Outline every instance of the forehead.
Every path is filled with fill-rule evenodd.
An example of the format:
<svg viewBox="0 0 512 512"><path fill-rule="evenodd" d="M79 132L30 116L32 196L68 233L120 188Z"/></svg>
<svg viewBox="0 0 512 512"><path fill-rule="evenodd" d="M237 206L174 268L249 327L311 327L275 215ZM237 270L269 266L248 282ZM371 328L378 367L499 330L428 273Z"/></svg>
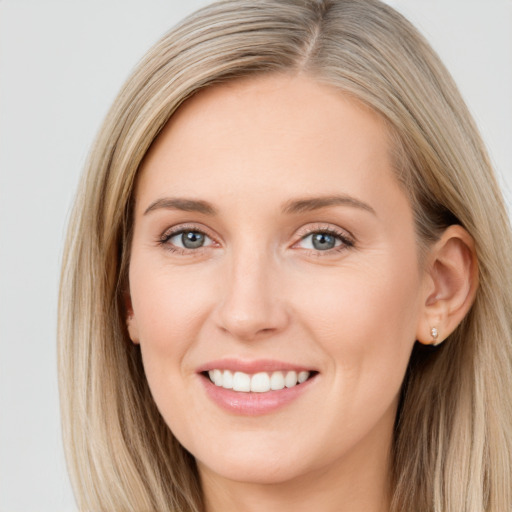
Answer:
<svg viewBox="0 0 512 512"><path fill-rule="evenodd" d="M381 117L369 108L330 86L320 84L307 76L270 75L236 81L207 88L185 102L172 117L153 144L142 164L138 181L137 202L145 195L158 195L158 190L169 190L190 196L220 187L228 188L235 194L252 192L268 194L280 188L291 194L302 195L306 192L326 194L334 186L345 188L348 193L366 195L369 188L377 188L382 180L394 180L390 155L390 139L386 124Z"/></svg>

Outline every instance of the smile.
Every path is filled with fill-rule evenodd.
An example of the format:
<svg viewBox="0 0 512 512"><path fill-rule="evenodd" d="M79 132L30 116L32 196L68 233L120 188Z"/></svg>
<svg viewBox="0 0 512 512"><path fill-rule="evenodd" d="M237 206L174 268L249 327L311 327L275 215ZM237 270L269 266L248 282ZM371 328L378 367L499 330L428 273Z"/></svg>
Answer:
<svg viewBox="0 0 512 512"><path fill-rule="evenodd" d="M238 392L246 392L265 393L271 391L277 391L285 388L292 388L305 382L310 376L312 372L306 371L286 371L262 372L251 374L240 371L233 372L229 370L214 369L208 371L208 375L212 383L219 387L226 389L231 389Z"/></svg>
<svg viewBox="0 0 512 512"><path fill-rule="evenodd" d="M306 393L308 389L315 387L315 382L320 373L315 369L273 360L242 361L235 359L222 359L205 364L196 370L201 377L202 384L207 396L216 404L229 413L239 415L257 416L272 413L290 404Z"/></svg>

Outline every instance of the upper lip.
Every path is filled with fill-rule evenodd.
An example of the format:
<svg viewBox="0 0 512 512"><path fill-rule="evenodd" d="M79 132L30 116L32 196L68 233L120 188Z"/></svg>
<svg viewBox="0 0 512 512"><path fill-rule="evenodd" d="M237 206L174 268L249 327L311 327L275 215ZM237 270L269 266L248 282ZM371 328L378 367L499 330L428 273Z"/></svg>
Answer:
<svg viewBox="0 0 512 512"><path fill-rule="evenodd" d="M243 372L249 374L253 374L261 372L286 371L294 371L298 372L305 371L314 371L313 368L296 364L270 359L243 360L232 358L226 358L208 362L198 367L197 372L200 373L209 371L214 369L227 370L234 372Z"/></svg>

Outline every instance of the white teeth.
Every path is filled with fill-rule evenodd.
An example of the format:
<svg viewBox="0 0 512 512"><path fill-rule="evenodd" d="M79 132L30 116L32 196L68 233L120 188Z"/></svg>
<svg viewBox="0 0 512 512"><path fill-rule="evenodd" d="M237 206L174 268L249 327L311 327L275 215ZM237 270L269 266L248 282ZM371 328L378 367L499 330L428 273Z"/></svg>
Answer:
<svg viewBox="0 0 512 512"><path fill-rule="evenodd" d="M305 382L309 377L310 373L307 371L303 371L298 373L298 380L299 384Z"/></svg>
<svg viewBox="0 0 512 512"><path fill-rule="evenodd" d="M233 379L233 389L236 391L249 392L251 388L251 376L245 373L241 372L235 372Z"/></svg>
<svg viewBox="0 0 512 512"><path fill-rule="evenodd" d="M285 382L284 377L282 372L278 371L279 372L273 372L270 379L270 386L272 390L280 390L284 388L285 386Z"/></svg>
<svg viewBox="0 0 512 512"><path fill-rule="evenodd" d="M233 387L233 374L229 370L225 370L223 373L222 387L226 389L232 389Z"/></svg>
<svg viewBox="0 0 512 512"><path fill-rule="evenodd" d="M297 373L294 371L288 371L285 377L285 385L287 388L291 388L297 384Z"/></svg>
<svg viewBox="0 0 512 512"><path fill-rule="evenodd" d="M260 372L252 375L242 372L235 372L234 374L228 370L213 369L208 372L210 379L216 386L240 392L250 392L263 393L272 390L280 390L284 388L291 388L306 381L310 377L310 372L306 371L302 371L298 373L294 371L289 371L285 374L281 371L271 372L273 373Z"/></svg>
<svg viewBox="0 0 512 512"><path fill-rule="evenodd" d="M214 376L214 383L218 386L222 386L223 376L222 372L220 370L216 369L215 368L213 378Z"/></svg>
<svg viewBox="0 0 512 512"><path fill-rule="evenodd" d="M251 391L256 392L266 392L270 390L270 376L266 373L256 373L251 378Z"/></svg>

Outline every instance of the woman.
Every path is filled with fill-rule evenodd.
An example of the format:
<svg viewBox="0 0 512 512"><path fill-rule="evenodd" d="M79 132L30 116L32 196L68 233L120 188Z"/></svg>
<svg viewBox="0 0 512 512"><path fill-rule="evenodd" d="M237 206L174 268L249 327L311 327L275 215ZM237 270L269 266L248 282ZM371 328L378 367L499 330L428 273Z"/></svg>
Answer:
<svg viewBox="0 0 512 512"><path fill-rule="evenodd" d="M425 41L397 12L375 0L291 1L264 0L258 3L234 0L211 5L197 12L157 43L124 86L106 120L94 148L76 202L65 253L60 302L60 368L65 440L77 499L81 510L271 510L278 509L341 511L503 511L511 509L511 235L503 202L478 132L449 75Z"/></svg>

